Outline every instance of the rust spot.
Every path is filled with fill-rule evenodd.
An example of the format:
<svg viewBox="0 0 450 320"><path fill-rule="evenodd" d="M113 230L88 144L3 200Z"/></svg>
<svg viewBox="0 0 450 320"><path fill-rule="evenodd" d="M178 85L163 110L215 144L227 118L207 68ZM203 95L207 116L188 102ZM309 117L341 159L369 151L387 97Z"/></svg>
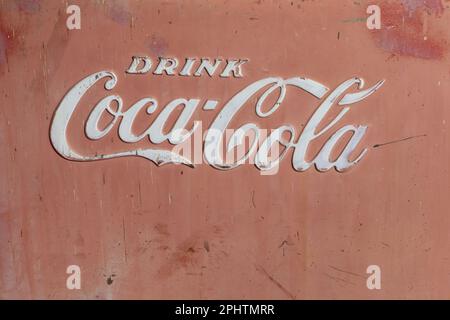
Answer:
<svg viewBox="0 0 450 320"><path fill-rule="evenodd" d="M16 0L15 2L19 11L25 12L26 13L34 13L40 10L40 0Z"/></svg>
<svg viewBox="0 0 450 320"><path fill-rule="evenodd" d="M163 56L166 51L168 47L168 44L164 39L157 36L153 34L149 42L148 46L152 53L153 53L158 56Z"/></svg>
<svg viewBox="0 0 450 320"><path fill-rule="evenodd" d="M442 59L444 55L446 46L445 39L441 39L434 35L425 34L426 28L425 16L432 14L435 16L441 16L443 9L441 2L436 0L430 1L404 0L400 2L385 2L380 5L382 16L382 26L381 30L375 30L371 31L377 45L384 50L392 54L424 59Z"/></svg>
<svg viewBox="0 0 450 320"><path fill-rule="evenodd" d="M438 14L436 15L441 15L444 11L444 7L441 1L442 0L402 0L401 2L405 8L410 14L415 12L418 10L422 10L424 9L431 13Z"/></svg>
<svg viewBox="0 0 450 320"><path fill-rule="evenodd" d="M193 247L189 247L187 250L188 253L195 253L195 249Z"/></svg>
<svg viewBox="0 0 450 320"><path fill-rule="evenodd" d="M130 25L130 24L132 20L132 16L130 12L119 6L113 6L112 5L108 11L110 18L115 22L122 25Z"/></svg>

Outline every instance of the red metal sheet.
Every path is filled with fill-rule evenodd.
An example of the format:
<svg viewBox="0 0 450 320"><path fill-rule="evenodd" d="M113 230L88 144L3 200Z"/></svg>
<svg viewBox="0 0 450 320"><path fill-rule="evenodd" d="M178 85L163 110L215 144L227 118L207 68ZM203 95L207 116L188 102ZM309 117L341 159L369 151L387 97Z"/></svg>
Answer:
<svg viewBox="0 0 450 320"><path fill-rule="evenodd" d="M0 0L0 254L0 294L1 298L125 299L312 299L447 298L449 294L450 225L449 210L449 43L450 3L446 1L260 1L60 1ZM367 150L359 162L341 173L333 168L320 173L314 165L303 171L300 158L293 156L302 146L290 146L276 173L269 174L248 163L229 170L216 169L201 157L193 166L169 164L159 166L145 158L131 156L91 161L72 161L76 150L83 160L91 160L120 152L153 149L170 151L174 146L166 141L154 144L146 138L133 143L120 140L119 127L125 116L115 113L117 122L100 140L87 139L85 126L95 105L106 96L120 95L124 112L141 98L153 98L158 104L154 114L138 113L132 132L143 133L174 98L199 99L199 105L188 120L187 129L200 120L203 131L209 129L231 98L255 82L269 78L310 78L329 90L320 99L298 87L286 84L286 95L275 112L264 118L256 113L257 96L251 96L230 121L228 128L235 129L249 122L270 131L286 124L294 128L297 140L326 96L347 80L358 77L366 81L361 89L355 83L344 93L357 93L385 80L376 92L352 105L338 105L345 94L341 94L316 128L316 133L348 106L349 110L331 129L309 143L304 161L311 162L338 129L351 125L368 127L348 160ZM97 80L81 98L63 133L64 117L55 116L70 89L83 79L102 71L114 73L118 80L113 89L103 88L109 76ZM187 58L196 58L191 74L197 70L200 58L223 60L211 77L204 70L200 76L179 74ZM133 56L148 57L154 63L146 74L127 73ZM173 75L154 74L160 57L179 60ZM382 28L369 29L367 20L377 12L368 10L369 4L378 6ZM243 60L242 75L224 71L226 60ZM382 288L370 289L371 266L379 266ZM278 87L268 98L261 110L266 113L284 88ZM80 29L68 30L68 25L76 26L76 11L66 11L70 4L80 8ZM340 139L330 155L336 159L350 140ZM80 271L80 288L70 288L67 278ZM165 134L182 111L168 118ZM100 130L110 123L112 116L102 116ZM218 101L209 105L213 110L202 109L207 100ZM67 137L68 154L60 143ZM110 113L117 111L117 103L112 103Z"/></svg>

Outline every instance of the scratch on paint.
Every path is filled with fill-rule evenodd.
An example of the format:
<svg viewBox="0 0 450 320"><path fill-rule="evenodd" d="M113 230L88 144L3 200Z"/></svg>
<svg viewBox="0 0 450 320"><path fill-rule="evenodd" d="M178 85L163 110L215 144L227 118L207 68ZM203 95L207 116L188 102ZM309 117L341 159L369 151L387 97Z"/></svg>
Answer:
<svg viewBox="0 0 450 320"><path fill-rule="evenodd" d="M254 208L256 208L255 199L254 198L255 194L255 190L253 190L252 193L251 199L253 207Z"/></svg>
<svg viewBox="0 0 450 320"><path fill-rule="evenodd" d="M329 265L329 267L337 271L351 275L359 277L364 278L362 275L348 271L335 267L331 265Z"/></svg>
<svg viewBox="0 0 450 320"><path fill-rule="evenodd" d="M336 281L338 282L342 282L348 284L355 285L355 284L347 280L340 278L332 276L326 273L324 273L324 275L331 279Z"/></svg>
<svg viewBox="0 0 450 320"><path fill-rule="evenodd" d="M400 142L405 141L416 138L424 137L428 136L425 134L420 135L412 136L396 140L383 143L379 144L377 144L373 145L373 148L376 148L387 145Z"/></svg>
<svg viewBox="0 0 450 320"><path fill-rule="evenodd" d="M125 227L124 216L122 220L123 235L124 249L125 263L127 263L127 253L126 238L126 234Z"/></svg>
<svg viewBox="0 0 450 320"><path fill-rule="evenodd" d="M296 299L294 295L291 293L268 273L262 266L255 265L256 269L260 272L262 273L271 281L281 290L292 299L294 300Z"/></svg>

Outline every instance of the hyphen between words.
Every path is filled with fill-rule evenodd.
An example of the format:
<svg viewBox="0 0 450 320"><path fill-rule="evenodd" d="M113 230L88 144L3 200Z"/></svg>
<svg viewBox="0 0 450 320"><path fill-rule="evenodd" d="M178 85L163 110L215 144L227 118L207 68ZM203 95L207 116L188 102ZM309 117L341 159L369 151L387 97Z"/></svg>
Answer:
<svg viewBox="0 0 450 320"><path fill-rule="evenodd" d="M224 104L206 132L203 141L203 156L206 162L215 168L223 170L237 168L253 156L255 166L262 171L273 170L285 156L288 150L293 149L292 158L292 167L298 171L305 171L313 165L320 171L326 171L334 167L339 172L354 166L367 153L367 147L358 152L354 151L366 132L368 126L347 124L334 131L330 129L341 120L350 109L350 105L354 104L368 97L383 85L384 80L379 81L369 88L363 90L364 81L357 76L340 83L333 91L316 81L301 77L283 79L279 77L267 77L247 85ZM109 134L118 123L116 131L123 142L132 144L147 138L155 145L167 142L175 146L173 150L153 148L129 148L118 152L106 154L87 155L74 150L69 143L67 128L72 116L83 97L91 87L101 81L107 91L113 90L119 80L112 71L105 70L91 74L73 86L58 105L51 126L51 142L58 153L66 159L78 161L91 161L121 157L134 156L146 158L160 165L170 163L184 164L193 167L196 162L175 151L176 147L191 138L201 123L196 120L190 128L186 128L193 115L200 106L206 111L215 110L220 102L209 99L185 98L177 98L166 104L145 131L137 133L133 129L133 124L138 114L145 112L149 115L154 114L158 108L158 101L154 98L147 96L132 104L129 108L125 108L123 99L117 94L106 95L92 109L85 124L85 133L89 139L98 140ZM253 96L257 97L255 108L256 115L261 118L270 117L282 104L288 88L295 90L300 89L318 99L318 105L297 138L296 129L293 125L285 124L271 130L270 134L261 139L263 131L256 123L244 123L236 128L229 126L232 120ZM205 59L187 58L181 66L177 58L160 58L155 67L149 57L133 57L130 65L126 72L130 74L143 75L153 70L153 75L212 76L242 78L244 66L248 59ZM242 145L249 135L254 136L250 145L241 157L230 162L223 158L224 142L228 152ZM311 160L306 159L308 145L315 139L324 135L329 136L315 157ZM351 135L336 157L330 159L334 148L347 133ZM331 108L340 108L336 116L324 125L319 126ZM172 128L167 129L166 123L175 111L179 114ZM108 113L111 119L106 126L99 127L100 121ZM276 103L263 106L270 95ZM226 132L233 128L233 134L226 139ZM274 156L274 146L282 147ZM348 92L353 86L357 92Z"/></svg>

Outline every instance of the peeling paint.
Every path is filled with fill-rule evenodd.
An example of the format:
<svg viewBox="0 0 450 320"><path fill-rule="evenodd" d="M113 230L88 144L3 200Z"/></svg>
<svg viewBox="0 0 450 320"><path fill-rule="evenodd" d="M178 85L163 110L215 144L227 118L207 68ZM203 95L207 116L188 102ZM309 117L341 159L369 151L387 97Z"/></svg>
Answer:
<svg viewBox="0 0 450 320"><path fill-rule="evenodd" d="M428 11L437 15L441 15L444 11L444 6L441 0L401 0L401 2L406 9L407 13L410 15L414 14L417 10L421 10L425 9Z"/></svg>
<svg viewBox="0 0 450 320"><path fill-rule="evenodd" d="M385 2L381 4L382 18L382 29L370 31L377 45L384 50L393 54L429 60L439 60L443 58L448 49L448 44L446 40L438 35L427 33L427 14L424 10L430 10L437 15L442 13L440 1L403 1L403 3L389 2Z"/></svg>
<svg viewBox="0 0 450 320"><path fill-rule="evenodd" d="M39 0L14 0L19 10L28 13L35 13L41 10L41 1Z"/></svg>

